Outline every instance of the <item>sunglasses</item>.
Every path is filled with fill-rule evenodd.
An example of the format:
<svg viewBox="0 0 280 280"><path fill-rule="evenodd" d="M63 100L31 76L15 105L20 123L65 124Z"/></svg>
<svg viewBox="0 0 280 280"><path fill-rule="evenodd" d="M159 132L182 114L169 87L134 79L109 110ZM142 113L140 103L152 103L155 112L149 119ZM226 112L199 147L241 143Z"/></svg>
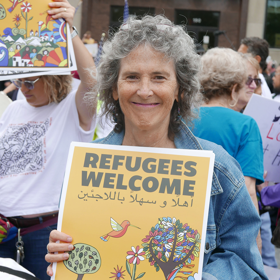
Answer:
<svg viewBox="0 0 280 280"><path fill-rule="evenodd" d="M262 84L261 79L257 78L248 77L247 82L246 80L246 85L250 86L252 83L254 81L257 87L261 85Z"/></svg>
<svg viewBox="0 0 280 280"><path fill-rule="evenodd" d="M23 84L24 84L24 85L27 89L32 90L34 89L34 84L41 78L39 78L34 81L21 81L16 79L12 80L11 80L14 85L18 88L21 88Z"/></svg>

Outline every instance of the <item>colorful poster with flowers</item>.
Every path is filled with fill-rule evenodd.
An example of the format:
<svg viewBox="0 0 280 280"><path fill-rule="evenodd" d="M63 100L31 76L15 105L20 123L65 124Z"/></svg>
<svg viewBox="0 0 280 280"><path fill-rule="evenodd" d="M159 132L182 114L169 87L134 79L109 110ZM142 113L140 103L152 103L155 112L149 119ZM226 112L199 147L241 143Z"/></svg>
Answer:
<svg viewBox="0 0 280 280"><path fill-rule="evenodd" d="M0 0L0 66L3 71L15 70L40 71L52 70L57 71L69 71L70 64L69 61L69 44L72 43L68 35L66 23L63 19L57 19L53 20L48 14L50 0Z"/></svg>
<svg viewBox="0 0 280 280"><path fill-rule="evenodd" d="M214 163L214 154L210 151L200 151L120 146L96 144L72 143L69 154L61 198L58 225L58 230L66 233L73 237L74 250L69 253L69 260L54 265L54 275L51 280L111 279L118 280L154 279L163 280L183 279L188 280L200 280L202 276L202 271L207 222Z"/></svg>

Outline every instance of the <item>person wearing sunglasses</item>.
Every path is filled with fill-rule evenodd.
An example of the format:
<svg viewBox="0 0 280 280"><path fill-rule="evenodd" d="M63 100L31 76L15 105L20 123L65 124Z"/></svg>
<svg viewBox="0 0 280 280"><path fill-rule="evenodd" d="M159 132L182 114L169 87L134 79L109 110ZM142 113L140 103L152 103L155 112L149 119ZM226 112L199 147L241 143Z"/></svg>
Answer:
<svg viewBox="0 0 280 280"><path fill-rule="evenodd" d="M243 111L253 94L260 88L261 88L262 82L258 75L260 68L258 61L254 58L253 58L251 54L245 54L239 53L242 58L243 58L246 65L247 77L245 84L239 91L238 99L237 104L231 109L233 109L238 112L239 112Z"/></svg>
<svg viewBox="0 0 280 280"><path fill-rule="evenodd" d="M195 120L193 131L194 135L200 138L208 140L222 146L227 152L237 160L241 167L243 172L246 186L257 211L258 207L255 185L263 182L263 156L261 135L257 124L254 119L235 111L237 107L241 110L246 104L243 99L249 100L256 85L259 81L255 79L258 72L248 74L246 62L240 54L230 49L220 48L213 48L205 53L202 57L202 68L200 72L200 79L204 102L199 112L200 118ZM261 251L261 239L259 234L257 241L259 250ZM254 80L248 79L249 76Z"/></svg>
<svg viewBox="0 0 280 280"><path fill-rule="evenodd" d="M48 12L53 19L64 18L70 26L72 40L79 74L81 81L79 87L75 88L71 75L64 75L40 76L24 78L18 78L11 81L22 93L25 99L15 101L9 105L0 120L0 214L5 215L12 224L28 233L22 236L25 257L21 259L20 264L42 280L50 279L45 273L48 265L44 258L50 231L56 227L59 200L69 148L72 141L83 142L91 142L95 127L95 112L96 104L94 100L90 109L84 100L84 96L95 84L95 78L89 74L89 69L95 72L94 62L77 33L72 26L75 10L66 0L58 0L49 4L50 8ZM17 237L0 244L0 258L15 258Z"/></svg>

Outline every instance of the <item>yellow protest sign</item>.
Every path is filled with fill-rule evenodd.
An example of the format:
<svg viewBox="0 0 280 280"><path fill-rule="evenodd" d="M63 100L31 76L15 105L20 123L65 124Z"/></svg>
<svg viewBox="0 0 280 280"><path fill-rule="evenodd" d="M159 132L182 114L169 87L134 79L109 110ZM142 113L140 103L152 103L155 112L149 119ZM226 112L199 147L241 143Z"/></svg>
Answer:
<svg viewBox="0 0 280 280"><path fill-rule="evenodd" d="M72 143L70 150L64 184L61 197L58 229L72 236L75 249L71 252L68 260L54 266L56 280L69 279L77 280L85 279L161 279L201 279L203 259L203 252L206 230L214 161L214 154L209 151L198 151L120 146L93 144Z"/></svg>

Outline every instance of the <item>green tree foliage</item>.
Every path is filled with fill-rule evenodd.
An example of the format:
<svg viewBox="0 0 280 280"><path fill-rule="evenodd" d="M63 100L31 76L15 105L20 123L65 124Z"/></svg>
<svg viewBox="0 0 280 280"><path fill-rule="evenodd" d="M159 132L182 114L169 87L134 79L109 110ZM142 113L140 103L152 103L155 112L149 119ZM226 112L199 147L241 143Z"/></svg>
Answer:
<svg viewBox="0 0 280 280"><path fill-rule="evenodd" d="M96 273L99 269L101 265L101 260L100 255L96 248L93 247L89 245L81 243L76 243L78 244L74 244L74 247L73 251L69 251L69 259L64 261L64 265L67 266L65 267L74 273L78 274L78 276L77 280L81 280L83 278L84 274L91 274Z"/></svg>

